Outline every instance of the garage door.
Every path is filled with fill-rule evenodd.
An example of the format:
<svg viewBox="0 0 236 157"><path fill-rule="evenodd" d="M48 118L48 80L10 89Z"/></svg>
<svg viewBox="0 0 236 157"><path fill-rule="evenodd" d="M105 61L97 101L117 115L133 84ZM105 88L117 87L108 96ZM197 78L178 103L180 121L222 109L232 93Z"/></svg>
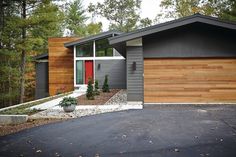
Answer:
<svg viewBox="0 0 236 157"><path fill-rule="evenodd" d="M236 59L144 59L144 102L147 103L196 103L202 103L208 102L212 103L217 102L236 102Z"/></svg>

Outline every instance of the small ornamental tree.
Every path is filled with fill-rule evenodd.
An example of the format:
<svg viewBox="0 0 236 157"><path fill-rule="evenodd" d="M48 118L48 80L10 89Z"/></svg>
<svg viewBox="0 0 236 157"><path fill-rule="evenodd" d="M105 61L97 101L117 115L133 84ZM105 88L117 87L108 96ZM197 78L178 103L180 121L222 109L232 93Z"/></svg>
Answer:
<svg viewBox="0 0 236 157"><path fill-rule="evenodd" d="M94 100L93 86L92 84L93 82L91 78L89 78L88 85L87 89L86 96L88 100Z"/></svg>
<svg viewBox="0 0 236 157"><path fill-rule="evenodd" d="M95 95L99 95L101 93L99 91L98 80L95 80L95 86L94 93Z"/></svg>
<svg viewBox="0 0 236 157"><path fill-rule="evenodd" d="M103 92L110 92L108 82L108 75L106 75L105 78L104 83L102 89Z"/></svg>

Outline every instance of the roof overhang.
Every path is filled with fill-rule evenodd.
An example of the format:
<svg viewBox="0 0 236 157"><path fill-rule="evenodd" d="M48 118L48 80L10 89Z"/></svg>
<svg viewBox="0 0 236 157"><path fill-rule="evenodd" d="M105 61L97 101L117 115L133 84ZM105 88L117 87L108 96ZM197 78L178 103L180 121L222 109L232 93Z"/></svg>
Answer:
<svg viewBox="0 0 236 157"><path fill-rule="evenodd" d="M48 59L48 53L45 53L38 55L32 58L35 60L36 60Z"/></svg>
<svg viewBox="0 0 236 157"><path fill-rule="evenodd" d="M69 47L76 45L80 45L91 41L97 40L108 37L113 37L118 35L122 33L121 32L115 31L109 31L105 32L98 34L87 37L77 40L70 42L64 44L64 46L68 48Z"/></svg>
<svg viewBox="0 0 236 157"><path fill-rule="evenodd" d="M164 23L159 24L141 29L132 32L121 34L121 35L109 38L109 42L112 46L117 47L119 46L117 45L125 45L123 44L119 44L131 40L136 39L141 37L149 35L167 30L179 27L197 22L211 25L228 29L236 30L236 23L233 22L223 21L219 19L214 17L206 16L199 14L194 14L194 15L182 18Z"/></svg>

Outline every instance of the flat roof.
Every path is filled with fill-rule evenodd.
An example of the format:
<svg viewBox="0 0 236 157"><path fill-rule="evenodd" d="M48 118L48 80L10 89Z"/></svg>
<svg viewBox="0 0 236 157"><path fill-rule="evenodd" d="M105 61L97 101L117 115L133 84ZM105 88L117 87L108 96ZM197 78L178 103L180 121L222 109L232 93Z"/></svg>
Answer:
<svg viewBox="0 0 236 157"><path fill-rule="evenodd" d="M48 59L48 53L44 53L39 55L38 55L34 57L35 60L46 59Z"/></svg>
<svg viewBox="0 0 236 157"><path fill-rule="evenodd" d="M122 33L123 32L113 31L108 31L106 32L101 33L94 35L90 36L80 39L70 42L64 44L65 47L68 47L81 44L91 41L96 40L103 38L112 36L114 35L118 35Z"/></svg>

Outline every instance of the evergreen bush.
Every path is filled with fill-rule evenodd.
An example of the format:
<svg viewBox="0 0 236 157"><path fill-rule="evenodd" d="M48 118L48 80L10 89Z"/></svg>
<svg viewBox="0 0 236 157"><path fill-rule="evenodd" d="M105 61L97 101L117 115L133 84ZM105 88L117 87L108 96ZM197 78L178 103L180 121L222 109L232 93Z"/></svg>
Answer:
<svg viewBox="0 0 236 157"><path fill-rule="evenodd" d="M100 94L99 89L98 80L95 80L95 86L94 93L95 95L99 95Z"/></svg>
<svg viewBox="0 0 236 157"><path fill-rule="evenodd" d="M90 100L94 100L93 86L93 84L92 86L93 82L91 78L89 78L87 89L86 94L87 99Z"/></svg>
<svg viewBox="0 0 236 157"><path fill-rule="evenodd" d="M108 83L108 75L106 75L105 78L104 83L102 89L103 92L110 92L109 86Z"/></svg>

